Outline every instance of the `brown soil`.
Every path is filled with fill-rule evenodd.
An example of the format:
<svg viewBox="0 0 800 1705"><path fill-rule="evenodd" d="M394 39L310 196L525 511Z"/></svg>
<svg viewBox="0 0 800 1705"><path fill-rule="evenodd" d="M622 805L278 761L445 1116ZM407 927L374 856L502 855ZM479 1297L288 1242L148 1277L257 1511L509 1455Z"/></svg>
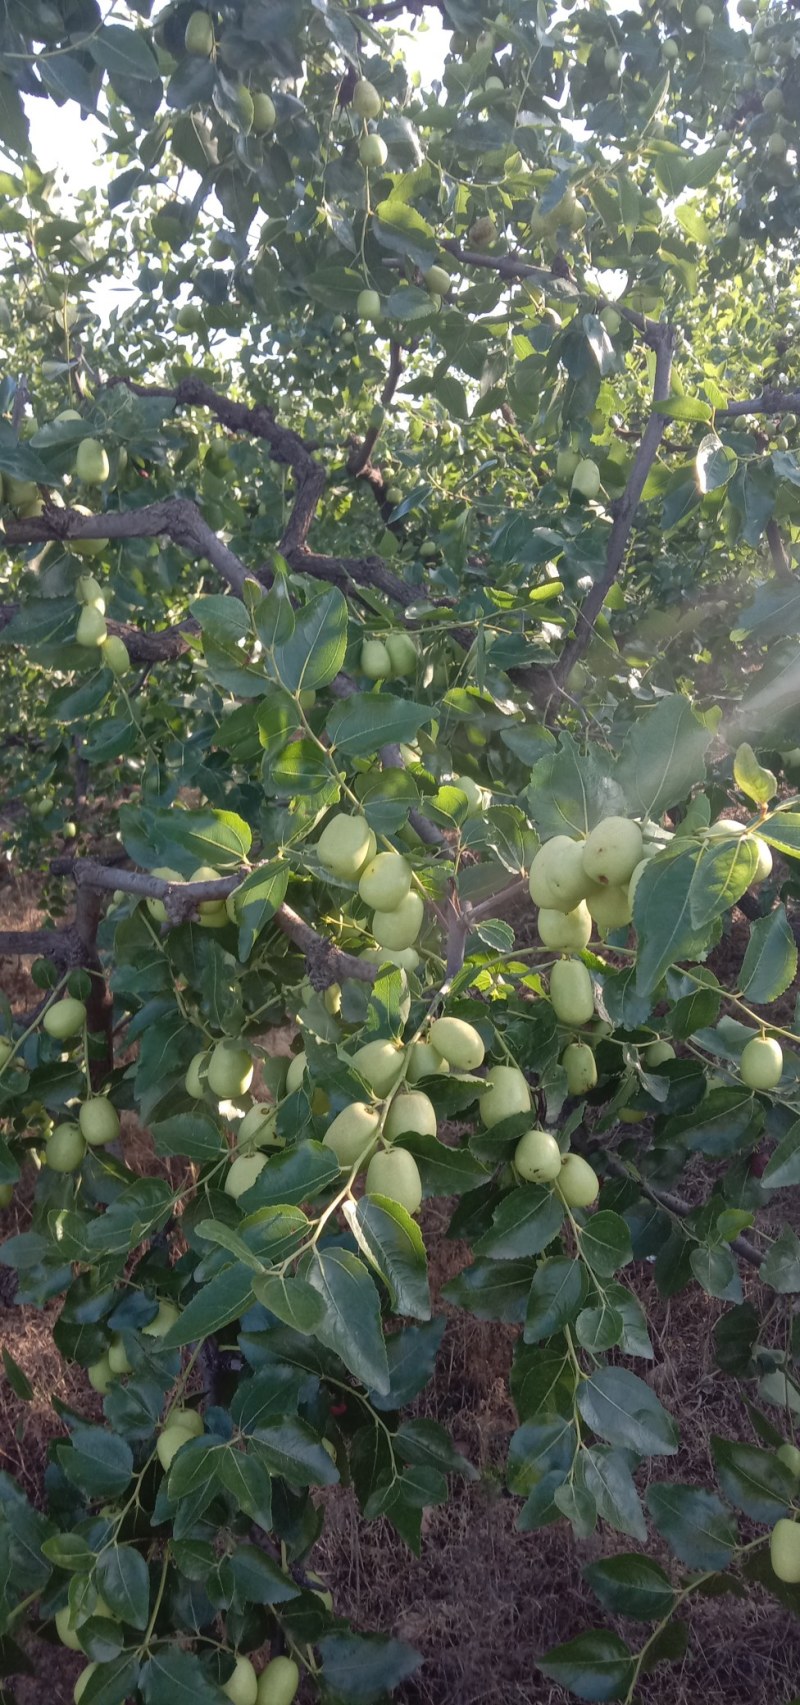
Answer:
<svg viewBox="0 0 800 1705"><path fill-rule="evenodd" d="M407 1705L564 1705L568 1695L536 1671L537 1655L586 1628L614 1625L582 1583L581 1566L599 1555L636 1548L608 1531L577 1544L564 1523L531 1535L515 1531L519 1502L504 1492L504 1462L515 1419L506 1384L515 1332L453 1312L444 1307L449 1319L435 1378L418 1409L448 1425L458 1448L482 1471L475 1484L453 1481L449 1505L426 1513L421 1558L414 1558L385 1522L365 1523L349 1490L336 1491L326 1497L326 1528L311 1560L334 1591L337 1608L361 1629L384 1629L408 1640L423 1653L425 1667L396 1696ZM691 1630L688 1653L679 1664L661 1666L643 1685L638 1697L648 1705L785 1705L800 1690L800 1624L758 1588L741 1601L730 1595L698 1602L687 1614ZM722 1306L693 1289L668 1303L657 1297L646 1266L635 1271L635 1287L647 1310L657 1358L648 1376L681 1428L678 1458L655 1464L656 1477L711 1484L710 1435L752 1438L737 1387L714 1366L711 1333ZM24 1404L0 1381L0 1464L39 1502L49 1442L63 1431L51 1404L54 1396L100 1418L100 1406L80 1370L64 1364L51 1344L50 1329L58 1304L42 1311L12 1306L12 1277L0 1268L0 1338L31 1380L34 1398ZM58 1646L32 1642L36 1676L15 1682L11 1695L18 1705L68 1705L81 1660ZM448 1204L436 1202L424 1214L434 1293L470 1259L466 1247L444 1241ZM4 961L2 987L16 1009L31 1007L37 995L24 964ZM19 927L37 923L29 891L12 891L10 883L2 896L5 921ZM144 1169L152 1163L147 1135L133 1125L126 1133L126 1156ZM25 1226L27 1212L24 1188L0 1223L3 1236ZM737 963L746 942L744 921L739 919L719 955ZM646 1625L618 1623L619 1631L636 1646ZM282 1032L277 1049L284 1052L291 1037Z"/></svg>

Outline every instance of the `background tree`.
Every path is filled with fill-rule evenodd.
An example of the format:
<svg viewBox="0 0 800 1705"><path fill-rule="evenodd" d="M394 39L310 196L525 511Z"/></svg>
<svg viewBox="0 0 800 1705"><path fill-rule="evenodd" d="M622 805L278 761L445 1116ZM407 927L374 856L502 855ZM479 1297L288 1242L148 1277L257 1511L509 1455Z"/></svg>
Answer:
<svg viewBox="0 0 800 1705"><path fill-rule="evenodd" d="M412 5L174 4L9 0L0 23L4 373L2 386L4 771L12 860L41 870L42 928L0 933L0 951L35 955L36 1008L2 1015L0 1190L37 1175L2 1251L23 1303L61 1302L54 1339L103 1397L103 1423L69 1410L38 1505L0 1478L4 1667L23 1667L22 1626L50 1624L86 1660L74 1696L86 1705L230 1698L237 1705L378 1700L413 1674L419 1658L402 1640L350 1631L307 1566L325 1511L314 1490L350 1476L365 1516L383 1516L417 1549L423 1512L473 1469L439 1425L412 1412L441 1343L417 1217L423 1196L458 1197L449 1228L474 1250L448 1300L520 1328L509 1381L519 1418L507 1470L525 1532L565 1518L582 1541L601 1523L638 1546L585 1567L600 1606L643 1623L637 1639L595 1628L538 1657L542 1675L584 1699L637 1698L641 1676L684 1651L679 1611L692 1595L756 1581L794 1609L800 1580L796 1229L775 1229L774 1195L800 1181L796 980L800 646L797 265L800 81L792 6L661 5L631 12L447 2L434 16L450 33L442 78L425 87L405 69L404 42L434 14ZM646 1375L654 1355L636 1279L648 1257L664 1295L693 1284L729 1305L716 1333L718 1364L739 1390L737 1436L717 1440L713 1487L682 1482L679 1432ZM115 174L66 212L29 151L27 111L38 101L99 117ZM724 985L708 962L737 903L751 922L744 960ZM125 1156L129 1110L153 1136L147 1173ZM299 1033L292 1059L271 1055L263 1038L289 1016ZM672 1552L670 1572L645 1554L649 1532ZM6 1352L6 1375L23 1398L26 1378Z"/></svg>

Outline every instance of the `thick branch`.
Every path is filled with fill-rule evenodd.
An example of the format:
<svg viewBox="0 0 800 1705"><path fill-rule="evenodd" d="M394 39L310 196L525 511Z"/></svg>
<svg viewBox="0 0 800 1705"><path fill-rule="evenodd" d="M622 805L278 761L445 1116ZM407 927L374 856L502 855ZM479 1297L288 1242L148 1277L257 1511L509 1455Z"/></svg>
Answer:
<svg viewBox="0 0 800 1705"><path fill-rule="evenodd" d="M229 431L259 438L268 443L271 460L291 467L295 478L295 502L278 548L284 555L303 548L326 482L325 469L315 461L308 446L294 431L279 424L268 406L262 404L250 407L222 396L203 381L195 378L184 379L175 388L139 385L124 376L110 381L111 385L123 384L135 394L172 400L178 405L207 407Z"/></svg>
<svg viewBox="0 0 800 1705"><path fill-rule="evenodd" d="M172 883L152 874L105 865L88 858L60 858L51 862L52 874L71 876L79 889L118 890L144 898L161 899L171 921L178 922L191 915L200 902L223 900L239 886L245 873L241 870L213 880L188 883ZM308 924L290 907L283 905L274 913L274 922L306 955L312 980L319 989L347 977L372 983L377 975L377 968L368 962L337 949Z"/></svg>
<svg viewBox="0 0 800 1705"><path fill-rule="evenodd" d="M785 412L800 412L800 391L783 391L770 387L765 387L759 396L741 401L731 401L726 406L715 410L716 419L754 414L779 414Z"/></svg>
<svg viewBox="0 0 800 1705"><path fill-rule="evenodd" d="M135 626L106 618L106 625L109 633L119 637L123 640L132 662L136 664L151 664L163 661L170 661L186 652L188 648L188 635L198 631L197 624L190 618L172 627L155 632L144 631ZM0 605L0 631L11 623L24 605Z"/></svg>
<svg viewBox="0 0 800 1705"><path fill-rule="evenodd" d="M605 1167L612 1175L634 1182L646 1198L678 1218L686 1219L696 1212L696 1207L679 1196L651 1185L637 1175L633 1175L625 1164L612 1155L604 1154ZM765 1255L747 1238L740 1236L731 1241L729 1247L750 1265L760 1269Z"/></svg>
<svg viewBox="0 0 800 1705"><path fill-rule="evenodd" d="M10 545L16 545L57 540L109 538L114 540L167 536L179 547L195 558L205 557L238 596L242 597L249 575L242 562L206 523L196 505L190 499L173 497L137 509L83 516L72 509L46 504L41 516L5 521L5 534Z"/></svg>
<svg viewBox="0 0 800 1705"><path fill-rule="evenodd" d="M795 581L791 564L778 523L773 517L766 525L766 535L776 579L786 583Z"/></svg>
<svg viewBox="0 0 800 1705"><path fill-rule="evenodd" d="M649 417L633 462L624 493L618 503L608 542L604 571L589 591L578 612L576 634L564 648L553 672L555 684L562 687L576 662L582 657L591 639L595 623L609 590L620 571L633 528L636 513L648 475L655 459L661 439L668 422L665 415L654 412ZM666 400L670 392L672 363L676 334L671 326L659 325L646 335L656 348L656 367L652 400L657 404Z"/></svg>

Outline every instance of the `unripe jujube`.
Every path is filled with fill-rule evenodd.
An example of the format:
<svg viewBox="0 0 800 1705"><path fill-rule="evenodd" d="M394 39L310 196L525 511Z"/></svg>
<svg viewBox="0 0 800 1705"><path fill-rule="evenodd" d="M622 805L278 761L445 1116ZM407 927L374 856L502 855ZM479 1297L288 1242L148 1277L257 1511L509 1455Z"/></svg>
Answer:
<svg viewBox="0 0 800 1705"><path fill-rule="evenodd" d="M526 1078L518 1068L513 1066L493 1066L487 1075L488 1087L481 1096L479 1106L482 1123L489 1129L508 1118L530 1112L531 1094Z"/></svg>

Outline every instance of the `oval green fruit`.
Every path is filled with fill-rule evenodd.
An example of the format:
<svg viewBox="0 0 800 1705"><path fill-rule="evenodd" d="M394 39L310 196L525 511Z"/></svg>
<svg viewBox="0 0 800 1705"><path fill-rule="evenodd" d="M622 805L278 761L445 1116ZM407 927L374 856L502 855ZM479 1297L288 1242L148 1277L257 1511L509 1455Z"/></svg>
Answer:
<svg viewBox="0 0 800 1705"><path fill-rule="evenodd" d="M367 79L361 78L356 81L353 91L352 102L353 109L358 116L368 120L377 118L381 112L382 100L375 86Z"/></svg>
<svg viewBox="0 0 800 1705"><path fill-rule="evenodd" d="M410 633L400 631L387 635L385 646L389 656L393 676L402 678L415 676L418 662L418 651L413 637Z"/></svg>
<svg viewBox="0 0 800 1705"><path fill-rule="evenodd" d="M364 642L361 649L360 658L360 671L370 680L386 679L392 675L392 662L387 646L381 640L371 639Z"/></svg>
<svg viewBox="0 0 800 1705"><path fill-rule="evenodd" d="M239 1125L237 1133L237 1146L239 1150L256 1148L261 1149L283 1147L283 1139L278 1136L276 1128L276 1110L269 1104L257 1102L247 1112Z"/></svg>
<svg viewBox="0 0 800 1705"><path fill-rule="evenodd" d="M377 1111L364 1102L356 1102L345 1107L334 1119L323 1138L323 1144L335 1154L341 1167L350 1169L359 1161L365 1161L379 1131L380 1117Z"/></svg>
<svg viewBox="0 0 800 1705"><path fill-rule="evenodd" d="M74 1705L80 1705L84 1693L90 1679L98 1667L97 1662L91 1662L81 1671L74 1684L73 1697Z"/></svg>
<svg viewBox="0 0 800 1705"><path fill-rule="evenodd" d="M257 1705L258 1682L255 1670L250 1659L243 1655L237 1655L233 1672L221 1689L223 1694L235 1705Z"/></svg>
<svg viewBox="0 0 800 1705"><path fill-rule="evenodd" d="M754 1037L744 1048L741 1056L740 1071L744 1083L753 1089L765 1091L775 1088L780 1081L783 1070L783 1053L780 1045L774 1038L762 1037Z"/></svg>
<svg viewBox="0 0 800 1705"><path fill-rule="evenodd" d="M589 881L602 885L620 886L628 883L643 854L643 841L640 826L631 820L620 816L613 816L602 820L590 833L583 847L583 868Z"/></svg>
<svg viewBox="0 0 800 1705"><path fill-rule="evenodd" d="M358 295L356 302L356 315L359 321L374 322L381 317L381 299L379 293L371 289L363 289Z"/></svg>
<svg viewBox="0 0 800 1705"><path fill-rule="evenodd" d="M594 1170L584 1158L574 1153L568 1153L563 1159L558 1180L558 1188L563 1199L568 1207L585 1208L593 1204L599 1194L599 1181Z"/></svg>
<svg viewBox="0 0 800 1705"><path fill-rule="evenodd" d="M47 1140L45 1151L45 1162L54 1172L69 1173L75 1171L81 1164L86 1152L86 1142L78 1126L70 1123L62 1123L54 1128Z"/></svg>
<svg viewBox="0 0 800 1705"><path fill-rule="evenodd" d="M526 1078L517 1067L493 1066L487 1075L488 1087L480 1097L479 1109L482 1122L488 1130L508 1118L528 1113L531 1107L531 1094Z"/></svg>
<svg viewBox="0 0 800 1705"><path fill-rule="evenodd" d="M443 266L433 265L424 272L424 281L426 288L429 292L443 296L447 294L451 286L452 281L449 273Z"/></svg>
<svg viewBox="0 0 800 1705"><path fill-rule="evenodd" d="M256 1705L293 1705L299 1686L300 1674L298 1666L292 1658L285 1656L278 1656L269 1662L258 1678ZM321 1592L316 1595L326 1603L326 1609L332 1609L332 1599L330 1594ZM313 1579L310 1573L308 1578Z"/></svg>
<svg viewBox="0 0 800 1705"><path fill-rule="evenodd" d="M579 951L588 945L592 931L592 918L585 902L581 900L576 907L569 912L541 907L537 916L537 928L541 942L546 948Z"/></svg>
<svg viewBox="0 0 800 1705"><path fill-rule="evenodd" d="M248 1049L239 1042L226 1038L217 1043L212 1051L207 1070L207 1083L212 1093L220 1099L236 1099L246 1093L252 1080L254 1067L252 1057Z"/></svg>
<svg viewBox="0 0 800 1705"><path fill-rule="evenodd" d="M372 933L380 946L394 950L404 949L412 946L418 937L424 918L424 904L421 896L412 890L396 907L389 910L375 910L372 920Z"/></svg>
<svg viewBox="0 0 800 1705"><path fill-rule="evenodd" d="M547 909L556 909L566 912L573 910L585 896L589 885L583 866L583 842L573 840L566 836L556 836L544 843L534 857L529 873L529 890L532 899L537 906Z"/></svg>
<svg viewBox="0 0 800 1705"><path fill-rule="evenodd" d="M224 1191L235 1200L251 1188L267 1163L267 1157L260 1153L239 1155L233 1160L224 1182Z"/></svg>
<svg viewBox="0 0 800 1705"><path fill-rule="evenodd" d="M386 1116L384 1127L384 1135L390 1142L403 1135L409 1133L435 1137L437 1133L437 1121L435 1109L427 1095L419 1091L401 1091L394 1096Z"/></svg>
<svg viewBox="0 0 800 1705"><path fill-rule="evenodd" d="M181 1311L175 1303L168 1299L159 1301L156 1314L150 1322L141 1329L144 1335L159 1339L165 1337L173 1325L177 1323Z"/></svg>
<svg viewBox="0 0 800 1705"><path fill-rule="evenodd" d="M107 537L81 539L70 538L65 541L72 553L84 558L90 558L102 555L110 543ZM88 518L92 514L91 510L84 505L75 503L71 506L77 514Z"/></svg>
<svg viewBox="0 0 800 1705"><path fill-rule="evenodd" d="M111 671L115 678L121 678L130 672L131 666L130 657L124 641L118 636L111 634L101 644L103 662Z"/></svg>
<svg viewBox="0 0 800 1705"><path fill-rule="evenodd" d="M781 1445L777 1451L777 1457L795 1478L800 1479L800 1448L793 1444L788 1442Z"/></svg>
<svg viewBox="0 0 800 1705"><path fill-rule="evenodd" d="M204 1093L205 1085L205 1076L210 1055L208 1051L204 1050L195 1054L190 1062L185 1075L184 1084L187 1094L196 1099L201 1099Z"/></svg>
<svg viewBox="0 0 800 1705"><path fill-rule="evenodd" d="M453 1017L444 1016L433 1021L430 1030L430 1041L435 1050L456 1070L470 1072L477 1070L482 1065L485 1055L485 1048L479 1032L469 1022Z"/></svg>
<svg viewBox="0 0 800 1705"><path fill-rule="evenodd" d="M554 1181L561 1173L562 1156L556 1139L549 1133L539 1128L534 1128L527 1132L519 1139L514 1152L514 1166L518 1174L524 1181L542 1184Z"/></svg>
<svg viewBox="0 0 800 1705"><path fill-rule="evenodd" d="M578 960L562 959L553 966L550 975L550 998L557 1017L562 1023L575 1026L587 1023L594 1015L594 992L589 970Z"/></svg>
<svg viewBox="0 0 800 1705"><path fill-rule="evenodd" d="M418 1213L422 1200L422 1182L416 1162L411 1154L400 1148L378 1151L370 1160L366 1175L365 1188L368 1194L379 1194L387 1197L403 1206L410 1215Z"/></svg>
<svg viewBox="0 0 800 1705"><path fill-rule="evenodd" d="M612 886L592 888L586 897L586 906L600 933L604 935L628 926L632 919L632 908L628 886Z"/></svg>
<svg viewBox="0 0 800 1705"><path fill-rule="evenodd" d="M647 1045L644 1051L644 1064L649 1069L655 1069L672 1059L676 1058L675 1049L668 1041L660 1039Z"/></svg>
<svg viewBox="0 0 800 1705"><path fill-rule="evenodd" d="M258 91L253 94L253 120L252 127L255 134L260 135L270 132L274 129L276 121L276 108L270 95L262 91Z"/></svg>
<svg viewBox="0 0 800 1705"><path fill-rule="evenodd" d="M79 1122L80 1130L89 1146L103 1146L117 1140L120 1130L119 1114L106 1096L95 1096L82 1103L79 1112Z"/></svg>
<svg viewBox="0 0 800 1705"><path fill-rule="evenodd" d="M80 603L97 606L103 614L105 608L105 602L103 589L93 574L83 573L77 579L75 590L76 597Z"/></svg>
<svg viewBox="0 0 800 1705"><path fill-rule="evenodd" d="M84 605L81 610L76 630L76 643L89 648L101 645L107 639L107 629L104 617L100 610L93 605Z"/></svg>
<svg viewBox="0 0 800 1705"><path fill-rule="evenodd" d="M401 1074L403 1063L403 1046L387 1039L371 1041L358 1048L352 1058L353 1065L373 1093L379 1097L385 1096L396 1084Z"/></svg>
<svg viewBox="0 0 800 1705"><path fill-rule="evenodd" d="M486 797L482 788L476 783L472 777L460 775L453 775L451 784L465 794L467 801L467 819L472 818L482 813L486 803Z"/></svg>
<svg viewBox="0 0 800 1705"><path fill-rule="evenodd" d="M132 1371L132 1365L128 1358L124 1340L120 1333L114 1333L111 1340L107 1353L110 1369L115 1376L127 1374Z"/></svg>
<svg viewBox="0 0 800 1705"><path fill-rule="evenodd" d="M585 1043L570 1043L564 1051L561 1062L566 1072L568 1090L571 1095L584 1095L597 1084L597 1069L593 1050Z"/></svg>
<svg viewBox="0 0 800 1705"><path fill-rule="evenodd" d="M207 11L197 10L189 16L184 35L184 45L187 53L200 57L210 57L214 48L214 31L212 18Z"/></svg>
<svg viewBox="0 0 800 1705"><path fill-rule="evenodd" d="M178 1451L189 1442L189 1434L184 1428L169 1425L157 1436L156 1447L156 1453L163 1469L168 1471Z"/></svg>
<svg viewBox="0 0 800 1705"><path fill-rule="evenodd" d="M109 477L109 461L106 451L96 439L88 437L79 442L75 465L75 474L82 483L98 485L105 483Z"/></svg>
<svg viewBox="0 0 800 1705"><path fill-rule="evenodd" d="M66 1605L56 1612L54 1618L56 1630L62 1644L69 1649L75 1651L83 1651L77 1632L72 1626L71 1619L72 1615L70 1606Z"/></svg>
<svg viewBox="0 0 800 1705"><path fill-rule="evenodd" d="M14 1192L14 1188L13 1184L9 1183L0 1185L0 1211L4 1211L10 1206L13 1199Z"/></svg>
<svg viewBox="0 0 800 1705"><path fill-rule="evenodd" d="M87 1368L87 1376L90 1384L95 1391L102 1395L106 1395L113 1383L114 1377L109 1362L108 1355L105 1354Z"/></svg>
<svg viewBox="0 0 800 1705"><path fill-rule="evenodd" d="M83 1029L87 1016L84 1002L71 997L65 997L56 1002L46 1010L42 1020L43 1029L54 1039L65 1040L75 1035Z"/></svg>
<svg viewBox="0 0 800 1705"><path fill-rule="evenodd" d="M288 1068L286 1079L286 1090L287 1094L293 1093L302 1086L308 1061L304 1050L291 1058Z"/></svg>
<svg viewBox="0 0 800 1705"><path fill-rule="evenodd" d="M794 1584L800 1583L800 1525L788 1518L781 1518L776 1523L770 1536L770 1561L774 1573L782 1582Z"/></svg>
<svg viewBox="0 0 800 1705"><path fill-rule="evenodd" d="M360 898L370 907L378 910L391 911L397 908L410 892L413 872L408 862L400 853L386 851L378 854L362 869L358 885Z"/></svg>
<svg viewBox="0 0 800 1705"><path fill-rule="evenodd" d="M191 1437L200 1437L204 1431L204 1423L202 1418L196 1410L179 1407L171 1409L165 1420L165 1428L180 1429L187 1433Z"/></svg>
<svg viewBox="0 0 800 1705"><path fill-rule="evenodd" d="M315 847L322 866L343 880L355 881L366 863L374 857L376 850L375 836L363 817L337 813L326 824Z"/></svg>
<svg viewBox="0 0 800 1705"><path fill-rule="evenodd" d="M481 249L488 247L495 239L497 235L497 228L494 220L491 216L485 215L475 219L470 226L468 232L468 239L476 248Z"/></svg>
<svg viewBox="0 0 800 1705"><path fill-rule="evenodd" d="M385 164L388 157L388 150L383 138L374 134L363 137L359 145L359 158L363 166L368 169L381 169Z"/></svg>
<svg viewBox="0 0 800 1705"><path fill-rule="evenodd" d="M149 896L146 900L146 907L151 916L157 921L164 922L167 918L166 908L163 900ZM184 879L179 872L169 867L154 867L150 874L169 883L182 883Z"/></svg>
<svg viewBox="0 0 800 1705"><path fill-rule="evenodd" d="M417 1041L410 1045L408 1051L408 1063L406 1073L406 1081L413 1084L429 1076L449 1072L449 1064L429 1042Z"/></svg>

